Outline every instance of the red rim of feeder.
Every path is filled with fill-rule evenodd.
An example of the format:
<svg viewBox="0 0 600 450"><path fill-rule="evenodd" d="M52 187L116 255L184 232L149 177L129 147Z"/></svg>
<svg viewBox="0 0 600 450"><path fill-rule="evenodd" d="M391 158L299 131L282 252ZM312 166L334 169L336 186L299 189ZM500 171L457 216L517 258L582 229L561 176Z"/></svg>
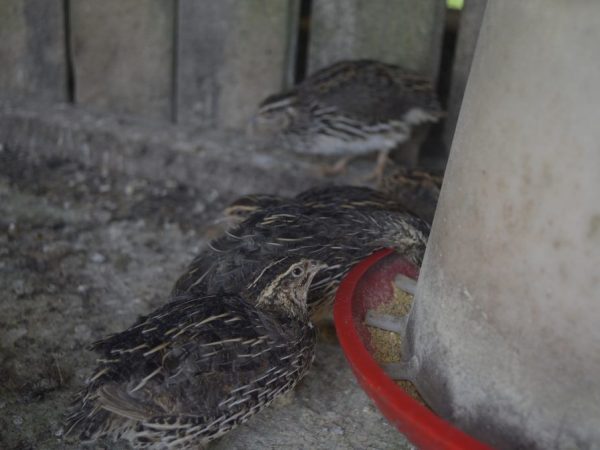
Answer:
<svg viewBox="0 0 600 450"><path fill-rule="evenodd" d="M366 307L363 303L365 291L360 285L361 281L369 282L367 272L377 263L394 252L390 249L384 249L373 254L355 266L343 280L337 292L334 309L334 317L337 335L346 357L360 384L388 420L412 442L420 448L429 449L491 449L488 446L478 441L441 418L409 396L404 390L388 377L373 358L365 345L365 337L366 329L363 324ZM399 265L395 265L395 270L416 279L419 271L414 265L399 257ZM391 283L387 283L391 292Z"/></svg>

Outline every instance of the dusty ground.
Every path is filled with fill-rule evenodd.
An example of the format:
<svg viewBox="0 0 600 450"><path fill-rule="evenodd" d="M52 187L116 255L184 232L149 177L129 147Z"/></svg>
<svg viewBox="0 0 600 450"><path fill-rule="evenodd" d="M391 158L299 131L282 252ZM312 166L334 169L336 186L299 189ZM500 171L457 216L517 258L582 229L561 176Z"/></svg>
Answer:
<svg viewBox="0 0 600 450"><path fill-rule="evenodd" d="M0 449L48 449L77 448L78 444L62 440L62 416L71 397L89 374L94 363L94 355L85 349L89 343L109 333L121 330L142 314L161 304L178 274L217 230L213 220L227 199L212 189L191 189L168 179L150 183L142 179L104 174L85 168L76 162L57 158L32 163L5 145L0 151ZM322 342L312 371L293 394L215 444L216 449L304 448L309 449L383 449L410 448L409 444L380 415L357 385L337 345Z"/></svg>

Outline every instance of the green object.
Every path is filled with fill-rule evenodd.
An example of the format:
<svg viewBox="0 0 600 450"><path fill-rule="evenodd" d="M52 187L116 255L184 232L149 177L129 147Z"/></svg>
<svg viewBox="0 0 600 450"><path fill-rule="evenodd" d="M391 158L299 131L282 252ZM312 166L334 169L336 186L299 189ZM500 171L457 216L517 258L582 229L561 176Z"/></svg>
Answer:
<svg viewBox="0 0 600 450"><path fill-rule="evenodd" d="M464 5L464 0L447 0L447 2L446 3L448 8L451 9L462 10Z"/></svg>

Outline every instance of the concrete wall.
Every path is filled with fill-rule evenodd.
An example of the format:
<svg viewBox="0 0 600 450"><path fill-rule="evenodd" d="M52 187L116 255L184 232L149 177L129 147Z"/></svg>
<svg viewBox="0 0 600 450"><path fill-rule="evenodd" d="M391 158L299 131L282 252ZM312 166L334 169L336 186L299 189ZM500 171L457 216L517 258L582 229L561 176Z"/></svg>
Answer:
<svg viewBox="0 0 600 450"><path fill-rule="evenodd" d="M502 448L598 448L600 441L600 182L600 84L600 2L588 0L561 1L557 0L489 0L457 127L440 201L423 267L409 333L410 346L422 363L418 384L434 407L469 431Z"/></svg>
<svg viewBox="0 0 600 450"><path fill-rule="evenodd" d="M312 21L310 30L311 36L309 55L309 73L343 59L370 58L400 65L407 69L436 77L438 72L446 3L442 0L396 0L392 2L384 0L363 1L359 0L314 0Z"/></svg>
<svg viewBox="0 0 600 450"><path fill-rule="evenodd" d="M100 2L93 0L76 0L70 2L71 45L73 57L75 99L77 103L108 112L132 114L151 119L170 120L172 113L172 86L175 1L171 0L104 0Z"/></svg>
<svg viewBox="0 0 600 450"><path fill-rule="evenodd" d="M0 96L57 102L68 101L105 113L136 116L164 123L171 121L200 128L213 127L244 127L262 98L293 85L298 48L300 0L248 0L243 2L202 0L3 0L0 5ZM344 58L377 58L435 76L438 69L445 8L443 0L396 1L337 1L325 2L314 0L309 27L309 57L299 66L308 65L310 71Z"/></svg>
<svg viewBox="0 0 600 450"><path fill-rule="evenodd" d="M177 78L177 122L203 126L245 127L250 116L254 112L260 101L270 94L281 90L292 82L287 77L294 63L295 51L296 24L299 0L256 0L240 2L233 0L212 1L179 0L179 16Z"/></svg>
<svg viewBox="0 0 600 450"><path fill-rule="evenodd" d="M16 98L37 98L38 100L54 102L67 100L67 76L65 27L62 0L1 0L0 5L0 96Z"/></svg>

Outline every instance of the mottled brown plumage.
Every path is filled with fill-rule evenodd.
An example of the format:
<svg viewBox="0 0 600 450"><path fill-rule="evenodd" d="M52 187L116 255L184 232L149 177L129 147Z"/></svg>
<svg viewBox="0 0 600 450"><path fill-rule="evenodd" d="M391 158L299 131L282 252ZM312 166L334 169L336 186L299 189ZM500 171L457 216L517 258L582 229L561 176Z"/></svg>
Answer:
<svg viewBox="0 0 600 450"><path fill-rule="evenodd" d="M414 74L393 65L371 60L356 60L339 62L316 72L289 91L269 97L263 101L252 123L252 128L257 134L273 138L277 144L298 153L330 156L349 157L380 151L380 165L384 162L388 151L412 139L416 128L438 121L443 115L430 80L422 76ZM415 165L418 154L419 142L405 151L402 160L406 163ZM377 171L383 171L383 165Z"/></svg>
<svg viewBox="0 0 600 450"><path fill-rule="evenodd" d="M212 293L222 289L234 292L244 285L270 261L286 255L298 255L323 261L329 266L317 275L309 291L308 302L311 313L332 300L340 280L354 264L378 249L392 247L416 264L420 264L424 252L429 229L427 224L406 210L404 206L373 190L366 188L330 186L307 191L291 199L261 196L259 203L248 217L221 237L212 241L207 249L196 258L176 283L173 290L174 295L196 292ZM248 197L241 202L244 206L243 211L247 213L250 202Z"/></svg>
<svg viewBox="0 0 600 450"><path fill-rule="evenodd" d="M376 208L394 211L409 210L431 225L439 196L443 179L443 172L417 168L410 168L396 164L383 179L379 190L361 186L333 185L318 186L304 191L292 198L266 194L252 194L241 197L232 202L224 211L225 219L232 226L237 225L258 210L294 203L310 207L328 209L340 208L344 209L355 208Z"/></svg>
<svg viewBox="0 0 600 450"><path fill-rule="evenodd" d="M274 207L296 205L308 208L333 210L366 209L370 208L394 211L405 211L406 207L387 194L364 186L336 185L324 185L311 188L298 194L293 198L266 194L252 194L240 197L234 201L225 209L224 214L228 222L233 225L237 225L257 211Z"/></svg>
<svg viewBox="0 0 600 450"><path fill-rule="evenodd" d="M93 349L100 354L98 366L74 404L73 412L68 419L69 432L78 431L82 440L88 441L103 437L128 440L135 448L169 449L174 448L196 448L222 435L269 405L272 400L293 388L309 369L314 356L315 332L308 316L306 300L308 287L322 264L315 261L291 256L271 261L244 289L242 294L185 295L177 298L140 320L130 328L93 344Z"/></svg>

